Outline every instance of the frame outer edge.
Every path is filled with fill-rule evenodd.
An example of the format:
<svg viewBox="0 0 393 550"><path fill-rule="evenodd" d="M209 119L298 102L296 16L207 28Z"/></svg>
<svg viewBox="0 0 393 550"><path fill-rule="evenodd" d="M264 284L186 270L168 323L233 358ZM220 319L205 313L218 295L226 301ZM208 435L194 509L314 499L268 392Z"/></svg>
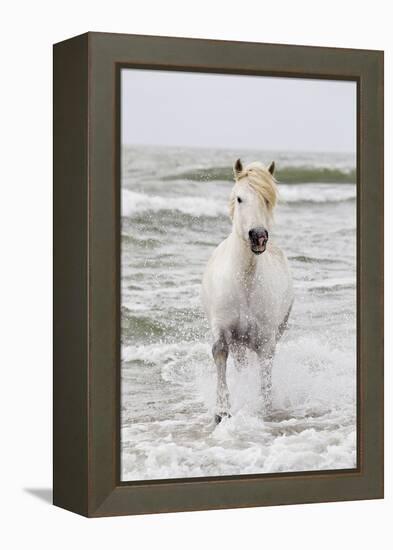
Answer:
<svg viewBox="0 0 393 550"><path fill-rule="evenodd" d="M88 41L86 33L53 46L53 197L53 288L53 504L82 515L88 515L88 310L87 282L88 270L88 211L87 182L89 157L88 152L88 78L87 68Z"/></svg>
<svg viewBox="0 0 393 550"><path fill-rule="evenodd" d="M370 489L375 498L384 498L384 218L383 214L384 210L384 52L376 51L368 54L362 77L362 105L361 120L362 126L361 153L361 176L360 227L361 231L360 242L361 257L360 262L360 291L361 319L360 328L361 332L359 350L362 367L363 387L361 408L363 444L363 465Z"/></svg>
<svg viewBox="0 0 393 550"><path fill-rule="evenodd" d="M83 365L84 380L87 384L84 403L88 409L85 438L87 464L84 490L88 487L83 513L95 517L116 515L210 509L375 498L381 498L381 454L382 432L373 438L379 449L369 454L366 471L360 472L317 473L296 478L290 475L255 479L169 481L163 485L148 482L143 485L117 485L116 478L115 420L116 406L115 377L112 370L116 347L115 313L116 275L113 269L116 243L116 194L108 182L114 180L114 137L112 117L114 63L129 64L139 68L157 68L169 70L189 70L200 72L221 72L235 74L265 74L273 69L278 76L353 80L366 77L374 98L380 99L380 78L382 56L380 52L307 47L285 46L182 39L89 33L89 89L86 102L88 132L86 172L90 181L84 197L89 196L87 230L88 249L84 258L87 262L89 291L85 307L87 333L82 338L88 347L89 373L86 360ZM379 397L382 393L381 335L368 338L368 354L377 361L376 373L367 367L367 382ZM364 150L377 171L379 184L383 179L383 154L366 137L367 145ZM382 277L377 277L375 287L367 292L367 299L379 308ZM369 104L377 125L382 125L383 110L377 105ZM378 144L383 143L383 129L376 132ZM373 419L380 419L380 406L372 412ZM379 224L373 235L382 236L382 228ZM375 217L381 204L379 199L373 211ZM378 261L384 259L378 246ZM381 309L376 324L380 327ZM375 192L368 183L367 192ZM373 75L378 82L368 80Z"/></svg>

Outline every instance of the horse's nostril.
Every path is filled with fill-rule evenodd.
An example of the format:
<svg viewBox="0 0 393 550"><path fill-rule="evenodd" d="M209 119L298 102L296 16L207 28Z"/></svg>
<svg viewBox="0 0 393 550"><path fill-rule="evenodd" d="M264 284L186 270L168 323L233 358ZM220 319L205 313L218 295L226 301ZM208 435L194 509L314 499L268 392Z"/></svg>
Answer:
<svg viewBox="0 0 393 550"><path fill-rule="evenodd" d="M250 240L256 240L263 239L268 240L268 232L266 229L262 228L258 228L254 229L251 229L248 233Z"/></svg>

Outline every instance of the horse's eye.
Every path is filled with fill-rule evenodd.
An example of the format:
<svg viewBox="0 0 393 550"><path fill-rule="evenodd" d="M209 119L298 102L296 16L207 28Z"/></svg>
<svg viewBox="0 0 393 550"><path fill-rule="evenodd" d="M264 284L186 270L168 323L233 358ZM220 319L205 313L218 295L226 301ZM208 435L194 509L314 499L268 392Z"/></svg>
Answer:
<svg viewBox="0 0 393 550"><path fill-rule="evenodd" d="M239 197L237 197L237 202L240 203L242 202L242 199Z"/></svg>

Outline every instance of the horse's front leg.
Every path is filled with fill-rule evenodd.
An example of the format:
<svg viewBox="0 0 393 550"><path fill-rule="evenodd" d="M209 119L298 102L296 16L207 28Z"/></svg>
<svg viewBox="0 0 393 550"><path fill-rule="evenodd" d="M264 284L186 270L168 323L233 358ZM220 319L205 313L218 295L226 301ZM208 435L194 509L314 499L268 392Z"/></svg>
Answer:
<svg viewBox="0 0 393 550"><path fill-rule="evenodd" d="M233 356L234 364L235 366L238 371L242 371L245 367L246 363L246 350L245 346L237 343L230 345L230 351L232 358Z"/></svg>
<svg viewBox="0 0 393 550"><path fill-rule="evenodd" d="M227 386L226 373L228 353L228 345L223 335L218 338L218 339L213 345L212 352L217 370L217 395L215 421L217 425L223 418L231 416L229 411L230 407L229 398L229 391Z"/></svg>
<svg viewBox="0 0 393 550"><path fill-rule="evenodd" d="M275 350L275 342L276 341L272 340L267 343L259 350L257 352L259 359L261 367L261 391L264 403L264 413L267 415L271 413L272 407L272 373L273 361Z"/></svg>

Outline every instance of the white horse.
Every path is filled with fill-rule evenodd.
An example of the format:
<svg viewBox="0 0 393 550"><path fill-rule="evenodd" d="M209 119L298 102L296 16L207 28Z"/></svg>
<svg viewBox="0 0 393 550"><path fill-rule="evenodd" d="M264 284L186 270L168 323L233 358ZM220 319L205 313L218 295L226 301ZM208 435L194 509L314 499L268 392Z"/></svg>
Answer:
<svg viewBox="0 0 393 550"><path fill-rule="evenodd" d="M230 402L226 378L227 354L232 353L235 365L239 368L244 364L247 349L256 353L262 370L262 393L264 400L264 410L267 414L271 410L272 362L277 342L286 327L293 301L293 290L292 281L285 254L268 238L278 194L274 176L274 162L267 168L257 161L243 167L239 158L234 165L235 184L230 195L230 213L232 220L232 232L214 251L207 265L202 281L202 299L214 340L212 352L217 371L217 395L215 419L217 423L230 415Z"/></svg>

